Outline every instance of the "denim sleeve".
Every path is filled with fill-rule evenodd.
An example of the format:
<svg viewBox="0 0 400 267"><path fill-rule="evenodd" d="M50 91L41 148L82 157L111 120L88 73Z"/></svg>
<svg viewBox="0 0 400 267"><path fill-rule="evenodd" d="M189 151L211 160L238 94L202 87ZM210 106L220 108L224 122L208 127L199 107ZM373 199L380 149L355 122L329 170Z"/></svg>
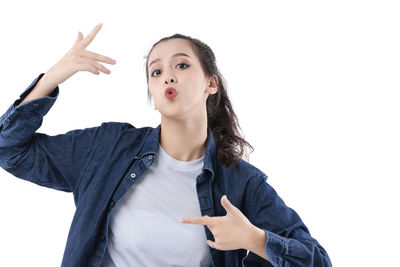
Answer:
<svg viewBox="0 0 400 267"><path fill-rule="evenodd" d="M267 183L267 177L263 172L260 177L262 178L251 192L249 204L249 219L253 224L266 232L267 238L265 245L265 251L269 261L250 251L248 255L242 260L243 266L249 267L252 266L276 266L303 266L301 267L314 266L323 267L332 265L328 255L324 248L310 234L309 230L295 211L286 205L273 188L272 186Z"/></svg>
<svg viewBox="0 0 400 267"><path fill-rule="evenodd" d="M3 169L16 177L32 182L38 185L67 192L75 192L78 185L85 170L89 163L95 147L99 139L100 126L90 128L73 130L66 133L51 136L43 133L36 133L37 129L41 126L43 119L56 100L59 94L59 90L58 86L52 91L50 95L28 101L19 106L18 105L33 88L45 73L41 73L0 118L0 165Z"/></svg>

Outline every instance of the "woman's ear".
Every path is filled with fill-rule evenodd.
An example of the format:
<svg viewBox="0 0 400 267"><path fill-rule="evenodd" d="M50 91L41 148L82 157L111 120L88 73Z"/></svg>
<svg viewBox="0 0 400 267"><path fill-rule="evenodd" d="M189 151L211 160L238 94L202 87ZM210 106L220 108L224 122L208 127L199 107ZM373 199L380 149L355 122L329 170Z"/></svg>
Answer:
<svg viewBox="0 0 400 267"><path fill-rule="evenodd" d="M214 76L210 77L209 82L207 89L207 91L209 94L213 94L217 93L218 89L218 77L216 75L212 75Z"/></svg>

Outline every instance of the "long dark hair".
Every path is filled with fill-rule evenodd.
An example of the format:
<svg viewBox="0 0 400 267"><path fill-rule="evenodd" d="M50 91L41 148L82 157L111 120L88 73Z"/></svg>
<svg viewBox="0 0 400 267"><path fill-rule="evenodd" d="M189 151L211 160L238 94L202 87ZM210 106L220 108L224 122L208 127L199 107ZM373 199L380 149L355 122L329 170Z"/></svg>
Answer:
<svg viewBox="0 0 400 267"><path fill-rule="evenodd" d="M192 37L176 33L175 34L161 39L155 43L145 57L146 61L146 74L147 86L149 81L148 68L148 57L155 46L160 42L175 38L181 38L189 41L190 45L200 62L204 73L208 77L215 75L218 77L218 89L217 93L209 95L206 102L208 127L209 126L216 141L217 149L217 157L224 165L238 164L240 159L244 153L244 146L249 146L254 152L254 148L240 136L238 129L241 129L236 115L233 109L225 88L227 88L225 81L223 77L217 68L215 55L209 46L201 41ZM148 87L148 101L151 102L151 95Z"/></svg>

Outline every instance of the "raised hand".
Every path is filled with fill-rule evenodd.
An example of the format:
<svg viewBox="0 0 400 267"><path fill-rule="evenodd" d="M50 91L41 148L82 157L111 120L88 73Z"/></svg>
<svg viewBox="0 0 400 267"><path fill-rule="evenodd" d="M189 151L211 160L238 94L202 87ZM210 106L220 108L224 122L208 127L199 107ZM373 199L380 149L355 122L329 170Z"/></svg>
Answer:
<svg viewBox="0 0 400 267"><path fill-rule="evenodd" d="M101 23L94 27L90 34L83 38L82 32L78 32L78 36L74 44L70 50L52 67L47 71L45 75L47 80L48 81L55 85L62 83L70 77L79 71L88 71L94 74L98 75L100 70L101 72L108 74L112 73L101 64L97 61L115 65L116 61L114 59L86 50L88 46L93 40L102 27L102 23Z"/></svg>

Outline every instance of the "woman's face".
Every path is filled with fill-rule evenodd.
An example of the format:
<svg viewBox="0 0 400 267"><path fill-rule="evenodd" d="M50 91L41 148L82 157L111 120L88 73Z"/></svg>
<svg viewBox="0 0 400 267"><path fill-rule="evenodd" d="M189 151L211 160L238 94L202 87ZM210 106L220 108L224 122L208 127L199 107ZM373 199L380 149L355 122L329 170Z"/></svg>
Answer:
<svg viewBox="0 0 400 267"><path fill-rule="evenodd" d="M209 94L213 94L217 92L217 85L214 79L208 79L205 75L201 67L200 63L189 44L189 41L182 39L176 38L161 42L154 47L148 58L149 89L154 101L155 108L164 116L179 119L184 119L206 111L205 110L206 101ZM176 88L177 96L171 99L165 97L165 90L170 87Z"/></svg>

